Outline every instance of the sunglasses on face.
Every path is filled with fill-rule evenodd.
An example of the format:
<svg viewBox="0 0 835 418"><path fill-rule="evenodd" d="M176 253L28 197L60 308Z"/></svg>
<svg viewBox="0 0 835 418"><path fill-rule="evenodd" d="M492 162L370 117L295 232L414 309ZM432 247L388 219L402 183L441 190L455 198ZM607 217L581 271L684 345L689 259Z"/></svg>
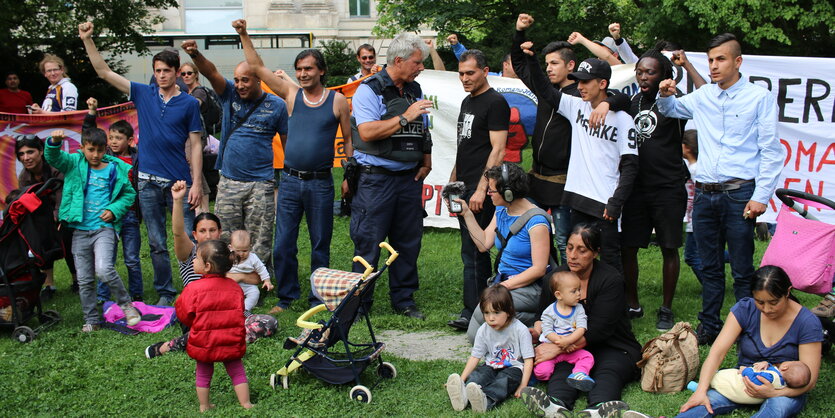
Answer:
<svg viewBox="0 0 835 418"><path fill-rule="evenodd" d="M180 76L190 76L194 74L194 72L192 71L184 71L180 73Z"/></svg>
<svg viewBox="0 0 835 418"><path fill-rule="evenodd" d="M370 60L374 60L375 58L375 56L361 56L360 59L364 61Z"/></svg>

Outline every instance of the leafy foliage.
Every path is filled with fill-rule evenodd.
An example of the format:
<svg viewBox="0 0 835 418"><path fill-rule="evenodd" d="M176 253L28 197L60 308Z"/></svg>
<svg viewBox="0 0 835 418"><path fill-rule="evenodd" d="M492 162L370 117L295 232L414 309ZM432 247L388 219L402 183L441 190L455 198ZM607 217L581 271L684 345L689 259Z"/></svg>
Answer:
<svg viewBox="0 0 835 418"><path fill-rule="evenodd" d="M344 84L347 78L356 73L358 66L354 51L348 47L348 42L337 40L329 40L327 41L320 41L322 52L328 67L326 82L327 87L337 86Z"/></svg>
<svg viewBox="0 0 835 418"><path fill-rule="evenodd" d="M554 40L565 40L571 32L578 31L591 40L608 36L607 25L612 22L620 22L624 33L636 50L644 50L663 39L677 42L687 50L704 50L708 40L720 32L733 32L742 40L744 53L808 56L824 56L830 54L834 46L835 11L830 0L763 1L759 0L561 0L532 1L528 0L463 0L452 3L429 0L378 0L379 21L375 30L378 35L391 35L399 31L415 31L427 27L443 34L457 33L466 47L483 49L491 59L491 69L505 53L515 27L516 16L522 12L532 14L537 20L529 34L537 49ZM584 48L577 51L584 55Z"/></svg>
<svg viewBox="0 0 835 418"><path fill-rule="evenodd" d="M67 74L80 91L80 104L91 96L98 98L101 106L122 100L121 94L108 86L98 78L88 60L77 31L77 24L89 20L94 23L96 42L100 50L114 54L133 52L148 53L141 34L152 32L152 26L162 21L163 17L150 15L153 8L178 7L178 0L0 0L0 6L4 12L0 14L0 27L9 28L0 32L0 54L4 59L0 65L0 69L18 71L22 80L22 87L32 93L35 100L42 99L48 85L47 80L37 71L37 64L45 53L52 53L64 59ZM111 59L109 63L116 72L125 72L123 61Z"/></svg>

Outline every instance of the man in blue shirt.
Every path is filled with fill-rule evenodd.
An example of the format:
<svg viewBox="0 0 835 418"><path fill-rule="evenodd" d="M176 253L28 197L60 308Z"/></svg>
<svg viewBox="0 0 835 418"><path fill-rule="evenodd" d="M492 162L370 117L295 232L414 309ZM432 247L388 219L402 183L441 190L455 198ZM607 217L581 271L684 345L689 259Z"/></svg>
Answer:
<svg viewBox="0 0 835 418"><path fill-rule="evenodd" d="M377 264L380 253L378 244L388 238L389 244L401 254L389 270L391 304L395 310L409 317L425 319L412 298L419 285L417 262L421 244L424 211L421 199L423 181L431 169L431 141L425 116L433 105L431 100L423 100L420 85L413 80L424 70L423 61L428 53L428 47L416 34L402 33L391 42L387 56L387 67L363 82L358 88L352 100L353 110L359 136L353 138L354 155L358 164L359 176L356 195L352 199L350 233L355 246L355 256L361 256L373 265ZM354 263L354 271L362 272L365 268L359 263ZM370 309L371 300L366 300L364 309Z"/></svg>
<svg viewBox="0 0 835 418"><path fill-rule="evenodd" d="M269 95L262 91L260 79L246 62L239 63L234 70L234 81L225 79L210 60L200 53L194 40L183 41L182 47L193 60L199 72L207 78L220 98L223 111L221 140L216 166L220 174L215 212L224 228L223 238L227 239L230 233L236 230L246 230L251 234L252 250L267 265L271 259L273 228L275 213L272 139L277 132L286 141L288 117L285 102L273 95Z"/></svg>
<svg viewBox="0 0 835 418"><path fill-rule="evenodd" d="M775 98L767 89L742 80L739 70L742 63L741 46L734 35L726 33L715 37L710 43L708 49L709 72L713 83L680 98L675 97L676 87L673 79L663 80L659 87L658 110L668 117L694 120L699 137L699 169L695 176L696 190L692 217L697 244L703 267L703 303L698 334L700 344L711 344L721 330L722 322L719 316L724 296L724 248L727 243L734 282L734 293L737 300L750 295L750 286L753 275L754 229L756 217L765 212L767 203L776 189L778 178L783 166L784 152L777 136L777 107Z"/></svg>
<svg viewBox="0 0 835 418"><path fill-rule="evenodd" d="M111 70L98 51L92 38L93 23L87 22L79 25L79 33L91 63L99 77L124 93L129 94L137 109L140 136L138 149L137 176L140 208L146 225L154 273L154 286L160 298L156 305L171 305L176 294L172 281L171 265L167 246L166 221L167 208L174 208L170 190L175 180L185 180L190 186L193 179L200 179L202 168L201 120L198 101L175 86L180 59L175 53L164 51L155 55L151 61L158 85L150 85L132 82ZM186 231L189 235L194 216L193 209L199 207L203 197L201 187L189 188L187 201L183 201L183 207ZM186 142L190 139L190 166L186 158Z"/></svg>

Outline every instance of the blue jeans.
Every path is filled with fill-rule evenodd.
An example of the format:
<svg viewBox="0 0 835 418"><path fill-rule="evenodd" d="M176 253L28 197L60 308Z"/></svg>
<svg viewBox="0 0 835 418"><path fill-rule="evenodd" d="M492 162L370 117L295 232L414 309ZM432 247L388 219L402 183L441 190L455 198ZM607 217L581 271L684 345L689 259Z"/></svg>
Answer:
<svg viewBox="0 0 835 418"><path fill-rule="evenodd" d="M300 297L300 289L298 276L297 243L302 214L306 217L311 246L310 273L320 267L328 267L333 226L333 213L334 187L332 177L325 179L302 180L296 176L285 175L282 180L278 193L275 222L275 235L273 252L276 282L276 294L279 300L277 306L285 308ZM317 304L312 292L308 296L310 304Z"/></svg>
<svg viewBox="0 0 835 418"><path fill-rule="evenodd" d="M684 255L684 261L692 270L700 284L702 283L702 274L701 259L699 255L694 232L686 232Z"/></svg>
<svg viewBox="0 0 835 418"><path fill-rule="evenodd" d="M722 326L720 315L725 293L724 249L726 242L729 251L734 294L737 301L752 294L750 288L754 273L753 260L755 219L743 219L744 209L754 191L754 182L742 184L739 189L722 192L704 192L697 187L695 194L692 220L696 242L702 264L702 312L698 315L704 332L714 335L718 334Z"/></svg>
<svg viewBox="0 0 835 418"><path fill-rule="evenodd" d="M144 291L143 286L143 279L139 254L141 243L141 237L139 228L140 222L136 214L133 210L129 210L122 219L122 223L120 237L122 242L124 263L125 263L128 273L129 292L131 296L143 296ZM99 280L97 295L100 300L110 300L110 288L103 282ZM113 254L113 263L115 266L118 243L115 244Z"/></svg>
<svg viewBox="0 0 835 418"><path fill-rule="evenodd" d="M160 297L167 297L173 300L177 292L173 285L171 264L167 244L167 237L166 224L167 216L173 208L173 200L171 196L171 187L173 183L156 180L138 180L138 197L147 232L154 274L154 287ZM188 236L192 240L192 228L195 216L189 205L188 200L183 199L184 228ZM189 192L190 186L186 191L187 197Z"/></svg>
<svg viewBox="0 0 835 418"><path fill-rule="evenodd" d="M566 261L566 247L568 238L572 229L571 216L571 211L569 206L555 206L550 208L555 230L554 237L556 247L559 253L560 261L559 259L560 265L565 265Z"/></svg>
<svg viewBox="0 0 835 418"><path fill-rule="evenodd" d="M751 417L762 418L771 418L790 417L795 416L801 412L805 405L808 397L805 394L797 397L780 397L768 398L760 406L758 411ZM711 417L717 415L727 414L737 409L745 407L751 407L753 406L734 403L715 390L710 389L707 394L711 404L714 414L710 414L707 410L705 406L698 406L690 409L684 413L680 413L677 417L692 418Z"/></svg>
<svg viewBox="0 0 835 418"><path fill-rule="evenodd" d="M75 230L73 234L73 255L76 266L79 288L79 293L85 324L98 324L101 320L96 307L96 277L108 285L114 295L117 303L121 305L130 301L121 279L115 269L113 261L113 255L117 239L114 229L105 227L95 230Z"/></svg>

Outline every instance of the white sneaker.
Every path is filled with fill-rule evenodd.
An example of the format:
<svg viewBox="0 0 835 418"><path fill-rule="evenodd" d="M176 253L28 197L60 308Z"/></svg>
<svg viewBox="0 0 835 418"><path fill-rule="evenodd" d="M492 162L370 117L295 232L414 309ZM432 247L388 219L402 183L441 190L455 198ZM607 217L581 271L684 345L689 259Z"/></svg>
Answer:
<svg viewBox="0 0 835 418"><path fill-rule="evenodd" d="M604 418L621 417L623 412L629 409L627 403L617 400L600 403L596 408L589 408L577 413L577 417L600 418Z"/></svg>
<svg viewBox="0 0 835 418"><path fill-rule="evenodd" d="M487 411L487 398L483 391L481 390L481 386L473 382L471 382L466 385L466 395L469 401L473 411L477 413L482 413Z"/></svg>
<svg viewBox="0 0 835 418"><path fill-rule="evenodd" d="M459 374L454 373L449 376L445 386L452 406L455 411L461 411L465 409L468 403L467 392L466 392L464 383Z"/></svg>
<svg viewBox="0 0 835 418"><path fill-rule="evenodd" d="M133 326L137 324L141 321L141 315L137 309L133 305L131 302L127 302L127 303L120 305L120 307L125 315L125 318L128 326Z"/></svg>

